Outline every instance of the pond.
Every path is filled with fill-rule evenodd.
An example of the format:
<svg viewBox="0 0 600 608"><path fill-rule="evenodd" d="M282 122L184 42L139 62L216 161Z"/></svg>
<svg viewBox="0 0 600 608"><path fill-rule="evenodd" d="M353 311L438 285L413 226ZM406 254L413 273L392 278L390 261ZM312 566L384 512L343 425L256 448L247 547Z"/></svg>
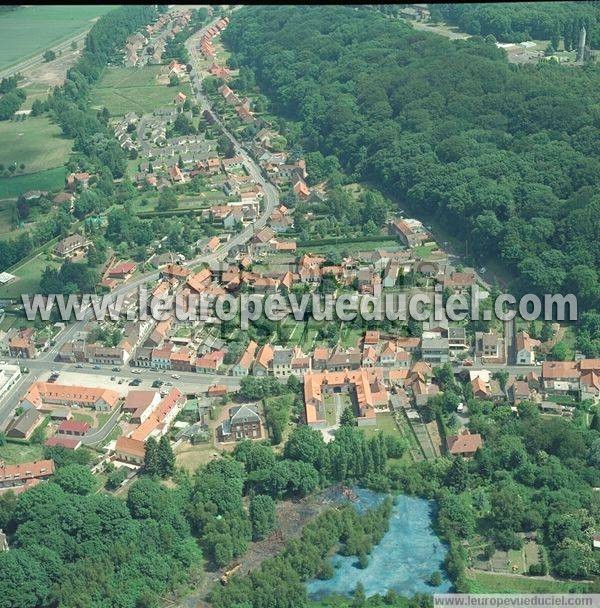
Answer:
<svg viewBox="0 0 600 608"><path fill-rule="evenodd" d="M409 496L397 495L389 524L389 530L370 555L368 566L364 569L359 569L357 556L333 555L334 576L328 580L312 580L307 583L308 596L315 601L331 595L351 596L358 582L362 583L367 597L377 594L384 595L390 588L408 598L418 593L448 593L452 585L442 566L447 552L447 546L440 540L431 527L435 504L431 501ZM377 506L386 496L368 490L356 489L357 499L354 505L360 512ZM435 588L428 581L435 570L441 573L441 584Z"/></svg>

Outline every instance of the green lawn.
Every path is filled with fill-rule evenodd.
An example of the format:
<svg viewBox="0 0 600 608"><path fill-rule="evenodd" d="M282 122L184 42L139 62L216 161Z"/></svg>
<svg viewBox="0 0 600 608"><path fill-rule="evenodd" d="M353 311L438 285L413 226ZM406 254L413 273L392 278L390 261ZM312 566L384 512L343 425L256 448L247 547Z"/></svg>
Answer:
<svg viewBox="0 0 600 608"><path fill-rule="evenodd" d="M27 175L63 166L72 148L73 141L63 137L59 126L53 123L46 117L32 117L22 121L6 121L0 122L0 140L5 143L0 149L0 164L7 168L16 163L18 173L23 173ZM26 166L23 170L19 169L21 162ZM11 179L19 178L16 176Z"/></svg>
<svg viewBox="0 0 600 608"><path fill-rule="evenodd" d="M61 189L65 185L66 171L65 167L62 166L39 172L12 177L4 177L0 178L0 199L5 198L16 198L22 193L32 189L53 191Z"/></svg>
<svg viewBox="0 0 600 608"><path fill-rule="evenodd" d="M12 11L1 14L0 19L0 68L6 68L45 50L90 28L94 19L113 9L117 5L108 5L89 4L85 5L40 5L24 6Z"/></svg>
<svg viewBox="0 0 600 608"><path fill-rule="evenodd" d="M37 444L33 445L29 445L24 443L16 443L8 442L0 447L0 460L4 461L8 464L18 464L38 460L43 458L43 446Z"/></svg>
<svg viewBox="0 0 600 608"><path fill-rule="evenodd" d="M382 431L386 434L401 436L391 412L376 413L376 425L371 426L360 427L368 437L375 435L380 431Z"/></svg>
<svg viewBox="0 0 600 608"><path fill-rule="evenodd" d="M469 572L467 578L469 585L469 592L474 593L552 593L585 592L587 585L583 583L573 583L538 579L534 577L521 577L497 575L480 572Z"/></svg>
<svg viewBox="0 0 600 608"><path fill-rule="evenodd" d="M106 69L101 79L91 92L90 103L93 108L106 107L112 116L121 116L130 111L138 112L138 114L151 112L158 108L171 105L176 94L180 91L188 95L191 91L188 82L176 87L171 87L157 82L157 77L162 68L158 66L146 66L141 68L111 67Z"/></svg>
<svg viewBox="0 0 600 608"><path fill-rule="evenodd" d="M58 267L57 263L48 261L43 254L26 262L22 267L10 272L19 278L0 289L0 298L14 298L19 299L22 293L33 294L39 292L39 283L43 272L46 266L51 266Z"/></svg>
<svg viewBox="0 0 600 608"><path fill-rule="evenodd" d="M320 246L318 245L313 245L306 247L298 247L298 254L309 253L315 254L320 253L336 252L339 253L348 252L352 254L363 251L372 251L378 249L382 249L389 251L400 250L401 246L397 240L390 238L390 239L379 241L369 241L353 243L340 243Z"/></svg>

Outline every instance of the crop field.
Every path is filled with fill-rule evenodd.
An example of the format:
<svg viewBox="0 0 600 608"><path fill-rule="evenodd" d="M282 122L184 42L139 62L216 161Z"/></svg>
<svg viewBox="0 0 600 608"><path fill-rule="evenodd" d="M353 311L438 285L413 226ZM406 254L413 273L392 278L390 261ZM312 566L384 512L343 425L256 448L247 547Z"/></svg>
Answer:
<svg viewBox="0 0 600 608"><path fill-rule="evenodd" d="M52 122L46 117L31 117L22 122L8 121L0 122L0 140L6 144L0 148L0 162L6 170L11 165L16 164L17 168L14 175L8 179L14 179L23 174L32 174L59 167L65 164L74 142L62 136L60 127ZM24 169L19 169L21 164L25 165Z"/></svg>
<svg viewBox="0 0 600 608"><path fill-rule="evenodd" d="M180 91L189 96L191 91L188 83L183 83L176 87L172 87L157 82L162 66L147 66L140 68L111 67L106 70L101 79L91 93L90 102L93 108L106 107L112 116L121 116L132 110L138 114L151 112L158 108L171 105L175 96Z"/></svg>
<svg viewBox="0 0 600 608"><path fill-rule="evenodd" d="M49 5L25 6L3 14L0 17L0 68L7 68L58 44L90 28L96 18L115 8L115 5L90 5Z"/></svg>

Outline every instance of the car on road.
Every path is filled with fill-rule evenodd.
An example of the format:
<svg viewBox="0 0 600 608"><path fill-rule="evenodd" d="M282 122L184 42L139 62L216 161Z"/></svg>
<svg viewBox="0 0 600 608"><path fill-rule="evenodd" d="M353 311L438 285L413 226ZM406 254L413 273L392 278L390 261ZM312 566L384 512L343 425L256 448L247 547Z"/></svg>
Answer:
<svg viewBox="0 0 600 608"><path fill-rule="evenodd" d="M102 367L98 365L94 365L93 368L93 369L98 370L102 369L100 368Z"/></svg>
<svg viewBox="0 0 600 608"><path fill-rule="evenodd" d="M83 364L80 363L76 365L76 368L80 369L84 367Z"/></svg>
<svg viewBox="0 0 600 608"><path fill-rule="evenodd" d="M166 382L165 381L164 386L173 386L173 383L171 382Z"/></svg>
<svg viewBox="0 0 600 608"><path fill-rule="evenodd" d="M131 373L136 375L140 375L142 373L141 370L137 369L133 369L132 371L131 369Z"/></svg>
<svg viewBox="0 0 600 608"><path fill-rule="evenodd" d="M176 379L180 379L181 376L177 374L171 374L171 378Z"/></svg>
<svg viewBox="0 0 600 608"><path fill-rule="evenodd" d="M114 367L113 366L112 371L116 372L120 372L121 370L121 368L119 367Z"/></svg>

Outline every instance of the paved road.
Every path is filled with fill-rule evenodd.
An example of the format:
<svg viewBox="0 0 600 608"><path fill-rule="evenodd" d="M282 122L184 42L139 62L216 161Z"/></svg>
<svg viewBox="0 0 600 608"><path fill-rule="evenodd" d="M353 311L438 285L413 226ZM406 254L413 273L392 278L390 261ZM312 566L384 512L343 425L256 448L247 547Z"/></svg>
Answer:
<svg viewBox="0 0 600 608"><path fill-rule="evenodd" d="M257 163L226 128L218 116L213 113L216 122L232 143L236 153L242 157L246 168L254 180L261 185L264 191L263 211L255 221L218 248L215 252L204 254L186 262L186 266L192 266L213 261L223 260L233 248L246 243L252 238L255 232L265 226L271 213L279 205L279 194L277 188L264 177ZM73 339L79 331L83 330L86 320L76 322L63 331L58 337L54 346L47 352L40 356L39 361L52 361L62 346ZM157 281L159 277L159 271L152 271L139 276L133 280L112 290L111 297L135 293L140 286ZM199 39L207 28L216 23L217 19L195 34L188 40L186 44L190 53L194 75L201 81L201 74L194 72L198 67L199 56L197 49ZM212 107L209 101L200 91L196 91L200 105L212 113ZM90 320L93 312L91 308L86 312L85 319Z"/></svg>

